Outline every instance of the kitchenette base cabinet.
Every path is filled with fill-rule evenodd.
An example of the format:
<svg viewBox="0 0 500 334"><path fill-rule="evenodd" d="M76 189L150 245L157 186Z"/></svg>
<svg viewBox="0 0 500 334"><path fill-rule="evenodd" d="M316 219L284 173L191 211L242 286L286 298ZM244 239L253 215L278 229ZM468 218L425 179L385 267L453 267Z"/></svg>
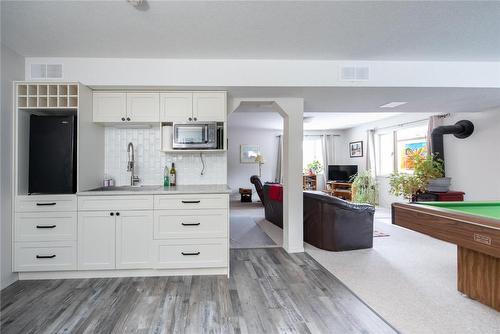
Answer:
<svg viewBox="0 0 500 334"><path fill-rule="evenodd" d="M121 211L119 216L116 217L116 269L139 269L152 268L154 265L153 224L153 211Z"/></svg>
<svg viewBox="0 0 500 334"><path fill-rule="evenodd" d="M79 212L78 217L78 270L92 270L115 269L115 213L106 211L89 211L87 212Z"/></svg>
<svg viewBox="0 0 500 334"><path fill-rule="evenodd" d="M228 246L226 238L214 239L181 239L159 240L155 241L157 253L157 261L156 268L160 269L201 268L222 268L228 266Z"/></svg>

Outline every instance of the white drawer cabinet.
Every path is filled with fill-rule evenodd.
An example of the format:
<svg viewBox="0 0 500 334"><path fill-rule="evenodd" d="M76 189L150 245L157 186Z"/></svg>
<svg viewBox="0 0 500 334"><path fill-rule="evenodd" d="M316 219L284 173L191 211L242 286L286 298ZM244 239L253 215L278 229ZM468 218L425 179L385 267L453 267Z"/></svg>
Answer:
<svg viewBox="0 0 500 334"><path fill-rule="evenodd" d="M15 253L14 267L16 271L20 272L39 271L52 271L73 270L77 270L76 247L75 241L60 241L58 242L29 242L15 243L14 249Z"/></svg>
<svg viewBox="0 0 500 334"><path fill-rule="evenodd" d="M156 265L157 268L199 268L224 267L228 265L228 248L227 239L178 239L180 240L156 241L157 249L157 255L158 261Z"/></svg>
<svg viewBox="0 0 500 334"><path fill-rule="evenodd" d="M78 199L78 211L109 211L132 210L153 210L153 195L125 195L117 196L111 195L109 196L80 196Z"/></svg>
<svg viewBox="0 0 500 334"><path fill-rule="evenodd" d="M77 200L76 195L30 195L26 196L16 196L16 212L40 212L73 211L77 211Z"/></svg>
<svg viewBox="0 0 500 334"><path fill-rule="evenodd" d="M103 211L78 212L78 270L115 269L115 213Z"/></svg>
<svg viewBox="0 0 500 334"><path fill-rule="evenodd" d="M156 195L154 199L154 206L155 210L176 210L213 209L228 209L228 195L224 194L202 194L198 195Z"/></svg>
<svg viewBox="0 0 500 334"><path fill-rule="evenodd" d="M19 242L24 241L64 241L62 240L76 241L77 235L77 212L45 212L41 213L25 212L18 212L15 216L15 241Z"/></svg>
<svg viewBox="0 0 500 334"><path fill-rule="evenodd" d="M154 259L153 230L153 211L121 211L116 218L116 269L136 269L149 268L153 267Z"/></svg>
<svg viewBox="0 0 500 334"><path fill-rule="evenodd" d="M188 210L156 210L154 220L154 239L183 238L224 238L228 236L228 217L227 210L221 209L208 209L204 210L198 210L195 212Z"/></svg>

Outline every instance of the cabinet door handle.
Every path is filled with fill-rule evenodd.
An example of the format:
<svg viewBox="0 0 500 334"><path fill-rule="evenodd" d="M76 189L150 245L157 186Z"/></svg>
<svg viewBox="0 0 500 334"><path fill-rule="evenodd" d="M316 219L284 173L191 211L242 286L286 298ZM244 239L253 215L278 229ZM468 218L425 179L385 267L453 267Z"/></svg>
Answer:
<svg viewBox="0 0 500 334"><path fill-rule="evenodd" d="M120 213L118 212L116 212L116 216L120 216Z"/></svg>
<svg viewBox="0 0 500 334"><path fill-rule="evenodd" d="M200 200L194 201L188 201L182 200L182 203L187 204L196 204L201 202Z"/></svg>
<svg viewBox="0 0 500 334"><path fill-rule="evenodd" d="M36 255L36 258L39 259L49 259L54 258L57 256L54 254L52 255Z"/></svg>
<svg viewBox="0 0 500 334"><path fill-rule="evenodd" d="M120 119L123 121L127 120L123 117Z"/></svg>
<svg viewBox="0 0 500 334"><path fill-rule="evenodd" d="M56 202L53 202L49 203L36 203L37 206L55 206L56 204Z"/></svg>
<svg viewBox="0 0 500 334"><path fill-rule="evenodd" d="M114 216L114 213L112 212L110 212L110 216Z"/></svg>
<svg viewBox="0 0 500 334"><path fill-rule="evenodd" d="M200 254L200 252L181 252L182 255L187 256L195 256Z"/></svg>
<svg viewBox="0 0 500 334"><path fill-rule="evenodd" d="M192 119L195 121L197 121L197 118L195 117Z"/></svg>
<svg viewBox="0 0 500 334"><path fill-rule="evenodd" d="M56 225L36 225L36 228L41 229L51 229L56 227Z"/></svg>
<svg viewBox="0 0 500 334"><path fill-rule="evenodd" d="M190 117L189 116L188 121L192 121L192 118Z"/></svg>
<svg viewBox="0 0 500 334"><path fill-rule="evenodd" d="M181 223L181 225L186 226L198 226L201 224L199 223Z"/></svg>
<svg viewBox="0 0 500 334"><path fill-rule="evenodd" d="M131 120L130 117L127 117L127 121L130 121Z"/></svg>

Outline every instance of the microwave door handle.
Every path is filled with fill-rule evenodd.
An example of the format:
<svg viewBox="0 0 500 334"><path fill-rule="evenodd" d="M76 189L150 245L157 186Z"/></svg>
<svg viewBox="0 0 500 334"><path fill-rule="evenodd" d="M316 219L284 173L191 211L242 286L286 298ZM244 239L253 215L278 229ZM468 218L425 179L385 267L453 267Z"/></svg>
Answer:
<svg viewBox="0 0 500 334"><path fill-rule="evenodd" d="M208 125L205 125L205 136L204 140L205 138L205 143L208 143L209 139L208 138Z"/></svg>

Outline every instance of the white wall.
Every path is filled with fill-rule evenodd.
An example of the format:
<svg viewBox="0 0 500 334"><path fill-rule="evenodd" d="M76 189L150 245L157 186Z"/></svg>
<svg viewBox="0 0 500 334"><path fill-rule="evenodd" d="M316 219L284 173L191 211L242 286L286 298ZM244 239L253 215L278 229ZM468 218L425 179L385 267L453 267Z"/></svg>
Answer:
<svg viewBox="0 0 500 334"><path fill-rule="evenodd" d="M181 185L196 184L227 184L226 171L226 153L202 153L205 164L204 174L200 175L203 167L199 153L184 153L168 154L160 152L160 127L137 129L130 129L107 127L105 131L105 169L104 173L114 178L117 185L130 185L130 173L126 171L128 158L127 147L129 142L134 143L134 156L136 163L136 173L140 179L142 185L156 185L163 184L163 172L166 164L170 169L171 162L175 163L177 175L177 184Z"/></svg>
<svg viewBox="0 0 500 334"><path fill-rule="evenodd" d="M444 143L446 170L446 175L452 178L451 190L464 191L466 200L498 200L500 196L500 151L498 147L498 141L500 137L500 109L479 112L453 114L444 120L445 125L453 124L457 121L463 119L470 119L475 124L475 131L472 136L466 139L458 139L453 136L445 136ZM339 164L358 164L360 172L366 169L366 130L373 128L396 127L400 124L428 118L432 114L426 113L420 114L409 114L401 115L346 130L342 139L342 147L337 155ZM389 192L389 181L387 177L377 177L379 188L379 206L388 207L395 201L404 201L403 198L393 196ZM348 142L363 140L364 144L364 156L360 158L349 158ZM487 178L487 182L481 181L481 177Z"/></svg>
<svg viewBox="0 0 500 334"><path fill-rule="evenodd" d="M262 174L261 178L262 182L271 181L275 182L276 174L278 143L278 135L282 134L282 130L259 129L251 128L242 128L228 127L228 138L229 142L227 159L228 165L228 184L231 189L233 194L237 194L240 187L245 188L250 188L255 192L254 186L250 182L250 176L254 175L258 175L258 164L240 163L240 144L254 144L259 145L260 151L266 161L262 166ZM258 199L255 194L253 198L254 201ZM228 117L236 117L236 115L231 115Z"/></svg>
<svg viewBox="0 0 500 334"><path fill-rule="evenodd" d="M402 61L340 61L318 60L245 60L223 59L142 59L107 58L81 58L31 57L26 59L26 80L30 79L30 64L35 63L62 63L64 68L64 80L79 81L87 85L135 85L158 86L252 86L269 87L274 86L295 87L322 87L345 86L368 87L500 87L500 62L434 62ZM363 82L340 81L339 67L354 64L370 67L370 80Z"/></svg>
<svg viewBox="0 0 500 334"><path fill-rule="evenodd" d="M464 119L471 120L475 127L475 131L469 138L463 139L456 138L452 135L448 135L444 137L444 143L446 175L452 178L452 189L466 192L466 200L500 200L500 194L500 108L497 109L473 113L466 113L454 114L445 120L446 125L453 124L458 121Z"/></svg>
<svg viewBox="0 0 500 334"><path fill-rule="evenodd" d="M24 77L24 67L25 61L23 57L1 44L1 106L0 123L1 127L0 148L0 152L1 162L0 166L1 184L0 200L1 204L0 209L1 220L0 229L0 238L1 242L0 251L1 272L0 279L0 287L2 289L17 280L17 274L12 273L12 265L11 261L12 247L12 194L11 189L12 185L11 180L12 158L12 127L13 107L12 98L13 94L12 83L13 80L22 80Z"/></svg>

